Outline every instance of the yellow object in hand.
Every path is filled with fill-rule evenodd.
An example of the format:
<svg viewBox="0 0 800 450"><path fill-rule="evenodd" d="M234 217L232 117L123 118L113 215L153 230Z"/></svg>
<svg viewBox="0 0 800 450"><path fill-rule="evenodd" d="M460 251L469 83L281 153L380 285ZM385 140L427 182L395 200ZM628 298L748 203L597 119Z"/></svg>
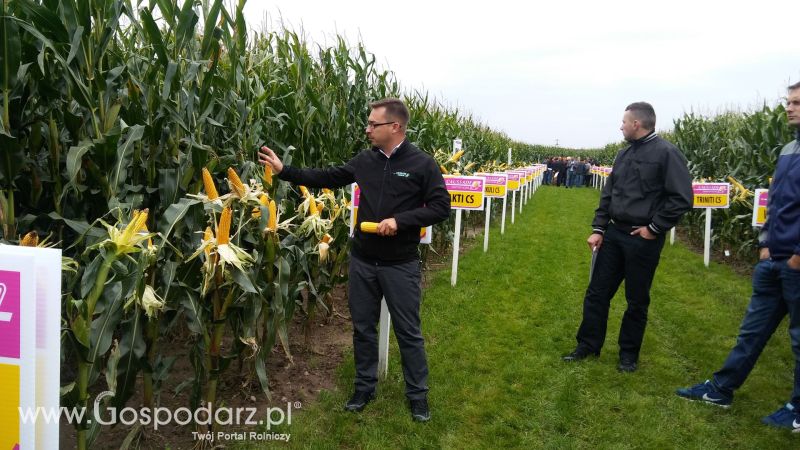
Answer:
<svg viewBox="0 0 800 450"><path fill-rule="evenodd" d="M378 228L379 224L375 222L361 222L360 227L361 231L365 233L377 233Z"/></svg>

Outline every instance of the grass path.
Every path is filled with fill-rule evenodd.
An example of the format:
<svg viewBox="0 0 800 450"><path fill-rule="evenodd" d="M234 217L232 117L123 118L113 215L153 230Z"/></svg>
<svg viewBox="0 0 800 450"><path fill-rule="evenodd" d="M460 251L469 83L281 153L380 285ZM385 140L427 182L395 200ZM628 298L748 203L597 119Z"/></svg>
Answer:
<svg viewBox="0 0 800 450"><path fill-rule="evenodd" d="M800 436L762 426L759 419L786 401L791 391L793 365L785 323L779 329L729 411L676 398L674 389L705 379L720 365L733 343L750 293L750 281L719 264L704 269L701 257L679 244L665 248L652 291L650 316L638 372L629 375L617 373L617 337L625 300L619 293L612 303L606 346L601 358L577 364L562 363L560 355L572 350L588 276L589 255L585 242L599 194L591 189L570 190L542 187L501 237L498 224L491 231L489 252L484 254L479 244L460 257L458 288L449 287L450 270L435 273L423 299L423 329L429 354L432 421L423 425L412 422L405 405L399 355L392 337L389 377L379 384L378 399L361 414L344 413L340 408L350 393L353 373L352 355L341 369L337 391L323 393L319 403L295 415L292 424L279 431L291 433L292 447L319 449L524 448L642 448L751 449L800 448Z"/></svg>

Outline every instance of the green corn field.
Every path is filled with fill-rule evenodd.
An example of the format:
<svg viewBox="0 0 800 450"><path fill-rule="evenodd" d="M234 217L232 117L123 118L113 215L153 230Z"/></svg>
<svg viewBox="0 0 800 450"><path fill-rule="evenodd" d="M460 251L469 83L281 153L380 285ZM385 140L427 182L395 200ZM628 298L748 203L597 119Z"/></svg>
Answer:
<svg viewBox="0 0 800 450"><path fill-rule="evenodd" d="M270 177L256 161L258 147L269 144L287 162L301 166L339 165L369 145L364 134L369 103L385 97L403 97L411 112L408 139L437 158L448 157L453 138L462 138L466 152L456 167L464 174L486 167L502 167L511 147L515 164L534 163L551 156L583 155L611 164L621 142L588 151L521 143L426 94L401 85L392 72L378 70L375 57L362 43L350 44L342 37L328 47L313 44L291 29L249 31L243 15L244 0L227 7L221 0L175 2L168 0L0 0L2 119L0 134L0 243L16 244L30 231L63 250L62 353L66 381L62 387L62 406L89 406L100 389L115 392L108 404L123 408L137 392L148 409L159 405L162 387L176 361L163 353L164 344L175 335L188 336L193 377L185 382L192 408L208 402L216 405L218 380L236 370L269 396L266 363L275 345L289 354L289 341L304 338L288 334L288 324L298 313L310 324L317 314L330 314L330 292L346 275L349 190L303 193ZM695 177L722 181L731 175L749 190L767 186L780 146L791 138L781 106L744 114L726 114L711 118L690 114L677 121L671 137L686 154ZM751 196L743 195L731 209L715 217L716 240L734 245L741 255L753 250L755 233L748 227ZM78 449L88 448L102 436L102 426L85 422L77 425ZM433 250L445 253L453 227L446 223L435 228ZM696 212L684 220L695 231L703 226ZM212 184L204 183L203 170L207 170Z"/></svg>

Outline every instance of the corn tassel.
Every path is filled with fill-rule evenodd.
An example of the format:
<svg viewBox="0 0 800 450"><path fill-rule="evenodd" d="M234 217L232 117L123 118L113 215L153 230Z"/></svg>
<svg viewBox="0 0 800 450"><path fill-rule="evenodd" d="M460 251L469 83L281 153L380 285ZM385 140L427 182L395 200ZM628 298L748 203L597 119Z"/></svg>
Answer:
<svg viewBox="0 0 800 450"><path fill-rule="evenodd" d="M234 192L239 198L243 198L245 194L245 190L244 185L238 175L234 169L229 167L227 172L228 176L228 180L230 184L231 188Z"/></svg>
<svg viewBox="0 0 800 450"><path fill-rule="evenodd" d="M204 189L209 200L216 200L219 196L218 192L216 188L212 177L208 169L204 167L202 170L202 176L204 187Z"/></svg>

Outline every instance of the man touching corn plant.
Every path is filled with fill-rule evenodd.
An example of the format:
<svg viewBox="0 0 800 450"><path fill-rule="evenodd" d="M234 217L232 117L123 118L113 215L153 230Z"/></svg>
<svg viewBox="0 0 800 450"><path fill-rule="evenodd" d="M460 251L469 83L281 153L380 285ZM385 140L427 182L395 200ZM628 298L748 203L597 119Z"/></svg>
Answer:
<svg viewBox="0 0 800 450"><path fill-rule="evenodd" d="M302 169L284 165L271 149L263 146L259 153L259 161L270 166L281 180L313 187L341 187L357 182L361 189L361 202L352 243L348 290L349 304L353 325L353 341L356 372L354 393L345 406L345 411L360 412L374 398L377 381L378 349L377 329L381 298L385 297L401 353L403 370L412 418L417 421L428 421L430 417L427 395L428 369L420 323L421 277L418 247L419 229L443 221L449 217L450 201L440 170L434 159L410 143L406 138L409 113L403 101L391 98L372 103L365 132L373 147L360 153L342 166L323 169ZM361 230L359 223L374 222L378 224L372 234Z"/></svg>

